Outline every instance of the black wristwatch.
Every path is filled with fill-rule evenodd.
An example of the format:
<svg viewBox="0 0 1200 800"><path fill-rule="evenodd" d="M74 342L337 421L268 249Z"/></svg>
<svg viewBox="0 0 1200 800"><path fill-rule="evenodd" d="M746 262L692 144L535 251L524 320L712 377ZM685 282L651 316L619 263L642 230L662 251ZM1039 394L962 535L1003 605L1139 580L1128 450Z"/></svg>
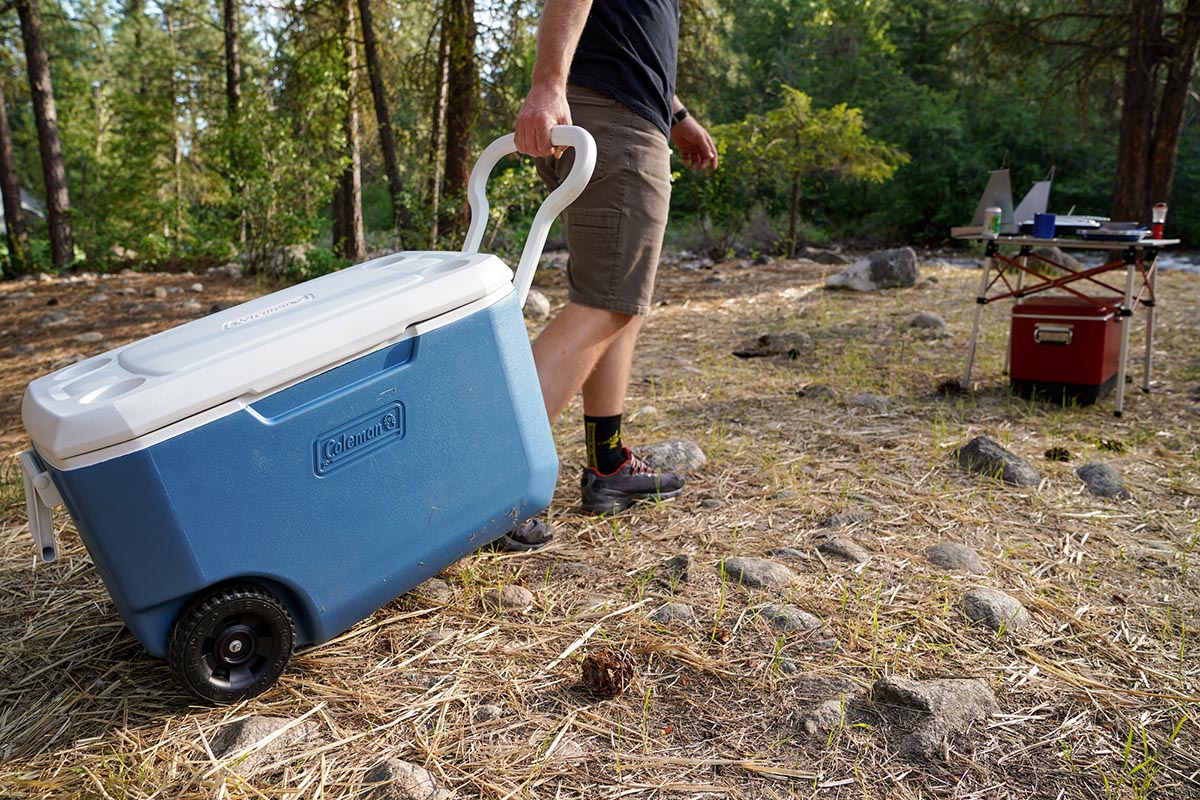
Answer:
<svg viewBox="0 0 1200 800"><path fill-rule="evenodd" d="M672 116L672 125L680 123L690 115L686 107L681 106Z"/></svg>

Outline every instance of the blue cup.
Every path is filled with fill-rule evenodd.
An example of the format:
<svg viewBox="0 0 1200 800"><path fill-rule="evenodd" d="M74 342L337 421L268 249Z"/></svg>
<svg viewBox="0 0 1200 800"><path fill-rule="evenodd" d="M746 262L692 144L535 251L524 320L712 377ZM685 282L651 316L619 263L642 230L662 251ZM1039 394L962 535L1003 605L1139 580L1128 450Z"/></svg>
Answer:
<svg viewBox="0 0 1200 800"><path fill-rule="evenodd" d="M1036 238L1051 239L1055 237L1056 218L1055 214L1049 213L1038 213L1034 215L1033 228L1033 236Z"/></svg>

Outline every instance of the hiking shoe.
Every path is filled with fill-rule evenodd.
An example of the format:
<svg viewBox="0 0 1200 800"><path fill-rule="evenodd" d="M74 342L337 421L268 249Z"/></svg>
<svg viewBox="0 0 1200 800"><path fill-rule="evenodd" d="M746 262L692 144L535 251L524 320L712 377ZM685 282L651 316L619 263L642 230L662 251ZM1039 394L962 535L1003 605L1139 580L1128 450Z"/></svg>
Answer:
<svg viewBox="0 0 1200 800"><path fill-rule="evenodd" d="M522 522L513 530L494 541L493 546L498 550L513 552L527 552L539 549L550 543L553 537L553 528L547 523L537 518L531 518Z"/></svg>
<svg viewBox="0 0 1200 800"><path fill-rule="evenodd" d="M582 509L587 514L608 514L620 512L636 501L669 499L678 496L682 491L685 481L681 475L670 472L662 472L651 467L639 456L625 447L626 459L618 469L608 474L602 474L592 467L585 468L581 477Z"/></svg>

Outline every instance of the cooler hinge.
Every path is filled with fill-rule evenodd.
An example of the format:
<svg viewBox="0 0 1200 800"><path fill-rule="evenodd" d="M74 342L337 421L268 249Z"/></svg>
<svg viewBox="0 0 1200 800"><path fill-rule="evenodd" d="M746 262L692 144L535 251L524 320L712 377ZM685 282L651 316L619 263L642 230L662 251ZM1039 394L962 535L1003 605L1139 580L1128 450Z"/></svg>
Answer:
<svg viewBox="0 0 1200 800"><path fill-rule="evenodd" d="M49 473L43 469L33 450L22 452L20 458L23 472L27 511L31 533L38 548L41 559L45 562L53 562L57 556L55 533L51 510L55 507L63 504L62 498Z"/></svg>

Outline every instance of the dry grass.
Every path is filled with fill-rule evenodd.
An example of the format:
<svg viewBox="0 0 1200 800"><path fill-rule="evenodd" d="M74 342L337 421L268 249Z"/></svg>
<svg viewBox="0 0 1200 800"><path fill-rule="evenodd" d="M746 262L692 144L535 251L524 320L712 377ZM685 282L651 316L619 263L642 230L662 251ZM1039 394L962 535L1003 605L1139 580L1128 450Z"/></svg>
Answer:
<svg viewBox="0 0 1200 800"><path fill-rule="evenodd" d="M733 264L700 272L667 271L637 359L626 438L636 443L682 437L700 443L710 462L679 501L602 520L573 512L582 445L574 408L555 428L562 465L553 546L528 556L479 552L446 571L453 598L402 597L332 642L300 652L276 687L254 701L228 708L194 707L123 627L66 516L59 562L34 565L15 456L24 444L13 395L73 346L53 343L101 323L41 335L33 355L5 358L0 426L0 790L3 797L356 797L365 772L385 757L422 764L459 798L737 797L1200 798L1200 601L1200 443L1191 393L1200 381L1200 277L1181 272L1161 276L1155 391L1146 396L1130 387L1124 418L1113 418L1110 404L1065 410L1013 399L1001 376L1007 305L990 306L971 394L944 398L934 388L962 370L977 273L927 268L940 281L929 288L867 296L820 291L821 269L808 263L745 269ZM994 689L1003 712L947 745L944 760L905 761L871 713L818 739L800 733L795 718L805 704L865 688L885 673L919 678L978 677ZM230 723L253 713L301 720L317 734L259 764L246 753L219 761L211 744ZM1017 489L959 472L949 451L978 434L990 435L1036 465L1047 478L1038 489ZM794 588L769 592L723 583L717 566L728 555L759 556L781 545L801 550ZM1029 629L1000 636L964 624L957 608L963 591L983 584L1018 596L1035 620ZM632 654L638 674L631 689L613 700L591 696L581 686L580 665L599 646ZM842 642L836 652L808 648L803 637L784 637L755 615L762 604L788 601L822 618ZM859 568L826 559L813 546L827 517L854 509L864 513L842 531L873 554ZM58 284L35 287L39 309L6 310L5 350L25 337L46 296L80 311L89 288ZM1085 492L1073 469L1091 459L1115 465L1135 495L1130 501L1101 500ZM970 544L990 568L983 577L945 573L920 556L940 539ZM808 339L794 354L742 360L730 354L765 332ZM521 612L491 610L481 594L508 583L532 590L534 605ZM952 338L925 342L904 326L920 310L939 311L950 323ZM695 607L696 624L656 625L646 615L671 599ZM117 344L177 320L168 312L131 328L116 314L110 340ZM885 394L893 405L879 413L844 402L859 390ZM661 564L681 552L695 559L687 580L672 578ZM840 399L822 400L796 392L816 382L834 387ZM538 276L552 301L564 297L560 274ZM247 297L254 288L224 282L209 291ZM1064 464L1041 457L1051 447L1067 448L1074 458ZM138 290L173 279L129 277ZM1145 551L1147 539L1167 543L1161 554ZM1140 345L1131 372L1140 377Z"/></svg>

